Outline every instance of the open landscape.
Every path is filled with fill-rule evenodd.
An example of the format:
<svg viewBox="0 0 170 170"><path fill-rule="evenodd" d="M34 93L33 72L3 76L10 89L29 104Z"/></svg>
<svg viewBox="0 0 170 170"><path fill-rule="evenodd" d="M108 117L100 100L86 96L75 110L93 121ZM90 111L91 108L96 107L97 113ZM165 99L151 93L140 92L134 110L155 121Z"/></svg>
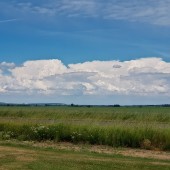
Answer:
<svg viewBox="0 0 170 170"><path fill-rule="evenodd" d="M148 106L138 107L103 107L91 106L89 107L59 106L0 106L0 149L1 169L87 169L159 169L170 169L170 112L169 107ZM47 160L45 155L49 155Z"/></svg>
<svg viewBox="0 0 170 170"><path fill-rule="evenodd" d="M170 0L59 0L0 0L0 170L170 170L170 11Z"/></svg>

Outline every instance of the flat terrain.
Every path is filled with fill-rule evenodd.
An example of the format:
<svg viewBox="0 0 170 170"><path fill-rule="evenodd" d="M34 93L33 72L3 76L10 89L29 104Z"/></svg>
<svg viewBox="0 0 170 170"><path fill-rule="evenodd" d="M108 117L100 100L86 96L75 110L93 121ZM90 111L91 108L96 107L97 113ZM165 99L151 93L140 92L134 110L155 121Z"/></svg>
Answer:
<svg viewBox="0 0 170 170"><path fill-rule="evenodd" d="M51 123L49 124L57 123L63 121L72 121L75 123L82 123L82 122L86 123L89 121L95 122L96 123L100 123L104 125L111 124L111 123L116 121L120 122L121 121L125 122L127 121L132 123L135 122L148 122L157 123L155 122L162 124L170 123L170 107L77 107L61 106L51 107L53 106L47 107L39 107L41 106L35 107L21 107L23 106L18 107L12 106L8 107L4 106L6 107L1 106L0 109L0 114L1 122L3 121L10 122L14 121L14 120L19 122L40 123L46 124Z"/></svg>
<svg viewBox="0 0 170 170"><path fill-rule="evenodd" d="M80 170L90 170L96 169L100 170L104 169L137 170L170 170L170 107L70 107L66 106L50 107L13 107L0 107L0 170L9 169L26 169L63 170L67 169Z"/></svg>
<svg viewBox="0 0 170 170"><path fill-rule="evenodd" d="M64 169L73 170L115 170L119 169L122 170L146 170L170 170L170 154L166 152L148 151L144 150L124 149L117 149L109 147L101 146L79 145L75 145L67 143L63 143L53 144L49 142L43 143L19 142L5 141L7 142L0 142L0 169L3 170L27 169L40 170L38 169L45 170L66 170Z"/></svg>

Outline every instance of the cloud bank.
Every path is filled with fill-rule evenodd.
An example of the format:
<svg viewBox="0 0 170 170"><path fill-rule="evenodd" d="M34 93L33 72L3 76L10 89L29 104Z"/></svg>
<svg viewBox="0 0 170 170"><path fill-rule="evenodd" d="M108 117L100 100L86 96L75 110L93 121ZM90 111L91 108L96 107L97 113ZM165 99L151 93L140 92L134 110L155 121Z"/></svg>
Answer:
<svg viewBox="0 0 170 170"><path fill-rule="evenodd" d="M126 61L94 61L74 64L64 65L61 61L56 59L50 60L45 60L25 61L22 65L18 66L13 63L8 63L4 62L0 63L0 94L22 94L26 95L39 94L46 96L51 95L60 95L67 96L72 95L81 96L88 95L90 96L95 95L99 96L106 95L104 96L119 95L153 96L156 95L170 96L170 63L164 61L160 58L143 58L134 60Z"/></svg>

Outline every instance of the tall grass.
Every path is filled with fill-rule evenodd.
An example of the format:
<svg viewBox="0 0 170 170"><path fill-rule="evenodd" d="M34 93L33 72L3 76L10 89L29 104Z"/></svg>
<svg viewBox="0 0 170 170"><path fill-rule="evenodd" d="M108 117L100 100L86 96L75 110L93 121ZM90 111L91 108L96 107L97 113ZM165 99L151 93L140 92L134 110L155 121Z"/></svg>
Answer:
<svg viewBox="0 0 170 170"><path fill-rule="evenodd" d="M81 142L86 143L108 145L116 147L127 147L140 148L153 149L157 148L163 150L170 150L170 108L162 107L122 107L118 108L110 107L93 107L89 108L85 107L0 107L0 135L1 139L35 140L40 141L48 140L59 141L65 141L77 143Z"/></svg>
<svg viewBox="0 0 170 170"><path fill-rule="evenodd" d="M118 125L107 127L80 125L76 126L78 125L61 124L45 126L41 125L37 125L5 124L1 123L0 125L1 139L11 139L41 141L50 140L57 141L64 141L76 143L82 142L85 143L96 144L107 145L117 147L127 147L138 148L153 149L158 148L162 150L170 150L170 129L160 129L153 126L122 126Z"/></svg>
<svg viewBox="0 0 170 170"><path fill-rule="evenodd" d="M72 107L65 106L61 107L0 107L0 117L9 118L9 117L16 118L45 119L62 120L74 120L88 120L90 119L100 121L113 121L117 120L130 121L134 121L155 122L161 122L170 123L170 108L166 107L122 107L118 108L110 107L93 107L89 108L85 107Z"/></svg>

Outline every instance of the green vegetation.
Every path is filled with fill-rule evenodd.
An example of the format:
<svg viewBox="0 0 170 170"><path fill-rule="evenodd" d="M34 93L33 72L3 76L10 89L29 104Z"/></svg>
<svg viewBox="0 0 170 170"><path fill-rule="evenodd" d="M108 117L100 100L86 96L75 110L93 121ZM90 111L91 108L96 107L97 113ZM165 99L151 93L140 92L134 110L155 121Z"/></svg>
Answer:
<svg viewBox="0 0 170 170"><path fill-rule="evenodd" d="M159 122L163 122L170 123L170 107L117 107L89 107L76 107L61 106L57 107L0 107L0 117L20 118L39 119L45 119L48 121L47 119L58 120L88 120L90 119L98 121L108 121L123 120L123 121L127 120L131 121L154 122L154 121Z"/></svg>
<svg viewBox="0 0 170 170"><path fill-rule="evenodd" d="M169 170L170 166L170 161L157 159L135 157L125 156L118 154L112 154L98 153L83 151L73 151L57 149L49 148L43 148L24 145L4 143L0 143L0 159L1 157L0 165L0 169L6 169L11 170L18 169L47 170L95 170L118 170L116 169L123 170L127 170L125 169L132 170Z"/></svg>
<svg viewBox="0 0 170 170"><path fill-rule="evenodd" d="M39 141L52 140L57 142L60 141L64 141L76 143L86 143L107 145L117 147L127 147L151 149L170 150L170 108L166 107L121 107L119 108L109 107L38 107L0 107L0 136L3 140L7 139L30 140Z"/></svg>

